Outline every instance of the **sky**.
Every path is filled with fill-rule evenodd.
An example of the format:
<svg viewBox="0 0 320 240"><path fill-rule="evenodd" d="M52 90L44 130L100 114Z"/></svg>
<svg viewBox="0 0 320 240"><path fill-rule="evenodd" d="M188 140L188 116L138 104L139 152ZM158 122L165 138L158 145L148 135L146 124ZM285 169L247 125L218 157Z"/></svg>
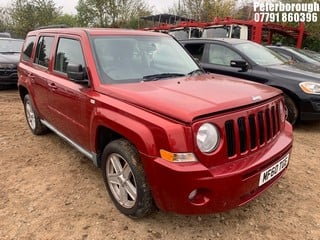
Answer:
<svg viewBox="0 0 320 240"><path fill-rule="evenodd" d="M174 3L178 1L179 0L143 0L151 6L153 6L154 12L155 14L160 13L167 13L167 9L170 7L172 7ZM75 6L77 5L78 1L79 0L54 0L54 1L56 4L56 6L61 6L64 13L72 14L76 14L76 11ZM10 0L0 0L0 7L5 7L10 6L12 1Z"/></svg>

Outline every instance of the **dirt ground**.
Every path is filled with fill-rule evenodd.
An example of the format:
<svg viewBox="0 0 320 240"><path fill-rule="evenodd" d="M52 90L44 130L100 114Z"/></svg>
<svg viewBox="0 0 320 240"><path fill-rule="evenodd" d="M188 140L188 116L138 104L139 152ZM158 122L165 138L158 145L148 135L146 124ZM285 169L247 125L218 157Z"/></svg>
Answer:
<svg viewBox="0 0 320 240"><path fill-rule="evenodd" d="M235 239L273 239L320 240L320 164L319 160L320 146L320 122L301 123L294 128L294 146L288 170L282 179L258 198L245 206L225 213L197 216L185 216L162 212L158 212L142 220L132 220L119 213L113 205L105 189L100 170L93 165L87 158L66 143L53 133L42 136L34 136L28 128L24 116L22 104L19 99L17 90L0 91L0 239L138 239Z"/></svg>

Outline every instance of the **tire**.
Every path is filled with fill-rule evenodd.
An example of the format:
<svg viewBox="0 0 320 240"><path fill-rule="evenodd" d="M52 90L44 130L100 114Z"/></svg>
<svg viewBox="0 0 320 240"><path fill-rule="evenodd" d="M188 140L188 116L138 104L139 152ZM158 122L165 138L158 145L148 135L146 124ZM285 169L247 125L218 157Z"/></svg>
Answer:
<svg viewBox="0 0 320 240"><path fill-rule="evenodd" d="M27 122L29 127L34 135L42 135L48 132L48 128L41 123L39 118L35 110L32 102L29 95L27 93L24 98L24 109Z"/></svg>
<svg viewBox="0 0 320 240"><path fill-rule="evenodd" d="M287 95L285 93L284 97L285 103L287 110L287 119L285 119L293 125L297 122L299 114L299 111L296 105L292 99Z"/></svg>
<svg viewBox="0 0 320 240"><path fill-rule="evenodd" d="M132 218L142 218L152 213L155 209L150 189L147 183L143 167L138 153L134 146L126 140L122 139L118 139L108 144L104 149L102 156L102 161L101 165L104 181L108 192L114 204L120 212Z"/></svg>

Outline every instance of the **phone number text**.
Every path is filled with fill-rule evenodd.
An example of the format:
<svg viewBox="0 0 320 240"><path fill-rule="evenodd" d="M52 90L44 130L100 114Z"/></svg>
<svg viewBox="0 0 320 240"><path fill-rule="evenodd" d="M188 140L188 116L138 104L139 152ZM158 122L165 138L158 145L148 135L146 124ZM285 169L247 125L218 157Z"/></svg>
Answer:
<svg viewBox="0 0 320 240"><path fill-rule="evenodd" d="M266 12L257 12L255 13L254 14L254 21L257 22L317 22L318 20L318 13L316 12Z"/></svg>

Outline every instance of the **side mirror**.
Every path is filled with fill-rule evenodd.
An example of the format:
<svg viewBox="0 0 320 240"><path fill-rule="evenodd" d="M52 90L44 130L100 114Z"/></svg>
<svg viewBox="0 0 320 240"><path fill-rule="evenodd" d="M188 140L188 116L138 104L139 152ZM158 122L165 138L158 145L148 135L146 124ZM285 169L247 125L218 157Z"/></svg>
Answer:
<svg viewBox="0 0 320 240"><path fill-rule="evenodd" d="M83 68L81 64L75 64L69 63L67 66L67 74L68 78L72 79L73 80L78 83L87 84L88 82L87 75Z"/></svg>
<svg viewBox="0 0 320 240"><path fill-rule="evenodd" d="M241 68L241 72L242 71L244 72L248 70L248 63L246 61L242 60L231 60L230 62L230 66L233 67L237 68Z"/></svg>

